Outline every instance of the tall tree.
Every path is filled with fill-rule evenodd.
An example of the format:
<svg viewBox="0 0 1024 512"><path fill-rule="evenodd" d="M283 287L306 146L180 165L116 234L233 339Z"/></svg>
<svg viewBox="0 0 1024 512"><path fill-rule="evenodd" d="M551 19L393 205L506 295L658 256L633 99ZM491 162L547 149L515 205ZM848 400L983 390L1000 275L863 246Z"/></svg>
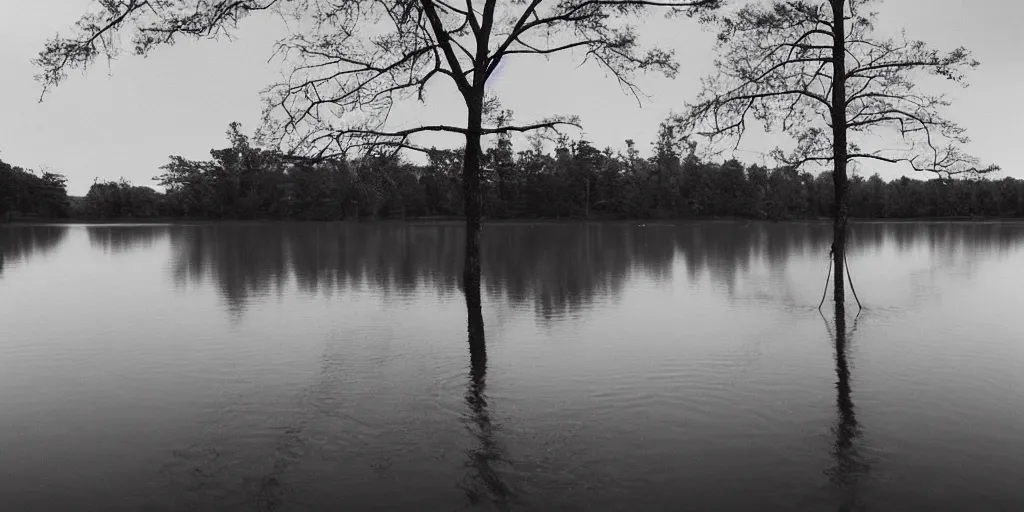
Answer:
<svg viewBox="0 0 1024 512"><path fill-rule="evenodd" d="M879 0L775 0L765 3L748 4L732 13L714 18L718 30L716 72L704 81L701 96L676 119L688 133L707 136L712 147L724 140L739 142L750 120L760 121L769 131L778 129L794 138L797 146L790 154L776 149L774 155L786 165L832 164L834 197L834 301L844 302L844 262L848 209L848 163L856 159L908 164L913 170L934 172L941 177L995 170L980 167L977 160L961 150L968 141L963 129L941 114L950 103L946 96L922 93L913 79L924 71L965 85L963 71L979 66L967 49L960 47L945 54L921 42L899 37L881 38L873 36ZM904 143L895 150L888 147L894 137L885 139L885 147L873 146L865 135L891 131Z"/></svg>
<svg viewBox="0 0 1024 512"><path fill-rule="evenodd" d="M485 100L486 85L506 59L524 56L545 57L578 49L607 69L628 91L637 92L631 77L639 70L659 70L670 76L678 70L671 53L657 48L644 52L627 20L655 7L690 16L718 6L721 0L523 0L517 1L467 0L463 3L442 0L100 0L101 9L83 16L70 36L50 39L36 61L44 88L59 84L70 69L88 67L99 55L117 55L116 35L124 31L133 32L134 53L142 55L181 36L216 37L233 30L241 19L256 11L270 11L295 20L293 33L278 43L278 51L294 65L288 79L267 89L266 139L302 156L322 157L356 148L378 147L415 148L409 137L420 132L446 132L465 135L463 183L467 234L467 275L478 274L481 207L480 180L481 136L544 129L576 123L573 118L555 117L524 125L485 126L492 103ZM457 88L468 112L463 126L431 125L395 130L387 126L389 114L397 101L414 97L423 100L425 88L434 79L444 77Z"/></svg>

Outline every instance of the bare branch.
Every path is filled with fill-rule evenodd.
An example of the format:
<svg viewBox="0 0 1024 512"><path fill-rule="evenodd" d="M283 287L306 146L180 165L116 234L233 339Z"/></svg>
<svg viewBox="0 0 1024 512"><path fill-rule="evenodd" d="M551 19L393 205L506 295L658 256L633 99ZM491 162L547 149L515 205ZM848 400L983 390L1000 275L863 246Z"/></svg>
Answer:
<svg viewBox="0 0 1024 512"><path fill-rule="evenodd" d="M430 123L405 129L393 129L388 124L395 106L406 100L426 101L428 85L447 82L458 90L473 116L486 93L488 82L507 55L544 57L559 53L580 51L583 62L593 61L610 73L638 102L642 95L633 78L637 72L659 71L671 77L679 70L670 51L641 47L639 33L629 22L655 10L694 17L719 7L721 0L656 1L636 0L560 0L556 2L479 0L101 0L98 9L82 17L71 36L55 38L46 45L35 63L43 69L38 78L46 91L60 83L70 69L87 69L97 56L115 57L119 51L118 36L130 33L134 53L144 56L159 45L169 45L182 36L193 38L230 37L240 20L257 11L269 11L297 22L289 25L290 34L276 43L274 54L290 67L280 81L263 90L265 106L259 141L292 155L314 157L345 152L347 147L368 149L376 146L421 150L410 139L423 132L440 132L469 137L579 126L574 118L555 117L528 124L478 128L483 122L457 126Z"/></svg>
<svg viewBox="0 0 1024 512"><path fill-rule="evenodd" d="M181 35L195 38L212 37L225 34L251 12L272 9L279 0L197 0L191 7L169 0L103 0L102 11L84 15L74 26L72 35L67 37L57 36L49 40L33 63L42 70L35 77L43 86L40 102L47 91L63 82L69 70L76 69L87 70L99 55L104 55L109 59L116 57L120 50L114 39L123 30L134 28L133 44L135 54L144 56L157 45L173 43L175 36Z"/></svg>
<svg viewBox="0 0 1024 512"><path fill-rule="evenodd" d="M922 94L911 79L911 72L925 71L964 85L964 71L979 66L964 47L944 53L902 36L881 40L872 36L876 14L864 11L863 2L845 1L846 10L839 21L833 15L836 3L825 0L774 0L770 4L749 4L730 15L712 19L719 31L716 73L704 81L699 99L673 118L683 133L705 135L711 145L727 142L738 147L750 119L762 122L769 131L777 127L797 141L792 153L772 152L785 165L834 162L848 150L856 156L889 163L911 163L911 169L948 175L952 172L985 172L976 160L963 154L959 148L968 142L961 127L941 115L950 102L943 96ZM833 129L840 130L844 137L869 133L894 132L907 156L891 156L887 153L856 150L868 140L847 140L847 148L835 148ZM838 76L829 69L851 60L851 66ZM844 58L845 62L833 62L835 47ZM833 98L833 90L845 91L845 96Z"/></svg>

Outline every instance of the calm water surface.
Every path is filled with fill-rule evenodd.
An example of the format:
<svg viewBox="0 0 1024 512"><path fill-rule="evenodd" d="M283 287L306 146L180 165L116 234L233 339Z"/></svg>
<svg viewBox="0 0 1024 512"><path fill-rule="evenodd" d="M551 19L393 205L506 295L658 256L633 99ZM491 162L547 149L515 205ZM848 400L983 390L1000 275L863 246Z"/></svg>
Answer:
<svg viewBox="0 0 1024 512"><path fill-rule="evenodd" d="M873 223L854 226L848 262L864 311L852 304L844 333L817 310L828 265L829 225L725 223L486 225L482 249L487 361L470 364L464 300L459 285L463 241L459 224L241 224L0 227L0 491L4 510L969 510L1024 510L1024 321L1024 223Z"/></svg>

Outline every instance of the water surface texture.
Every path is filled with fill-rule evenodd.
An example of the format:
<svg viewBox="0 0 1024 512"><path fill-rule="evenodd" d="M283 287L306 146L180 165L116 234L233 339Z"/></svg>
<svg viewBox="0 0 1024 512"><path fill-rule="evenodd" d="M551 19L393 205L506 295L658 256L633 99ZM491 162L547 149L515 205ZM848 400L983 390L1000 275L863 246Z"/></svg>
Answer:
<svg viewBox="0 0 1024 512"><path fill-rule="evenodd" d="M484 227L482 257L486 358L471 358L460 278L464 243L460 224L235 224L0 227L0 492L5 510L626 510L1024 510L1024 326L1020 294L1024 280L1024 225L1009 223L876 223L853 225L848 259L856 290L865 307L859 316L851 295L845 330L838 332L829 304L818 314L832 233L828 224L708 223L489 224Z"/></svg>

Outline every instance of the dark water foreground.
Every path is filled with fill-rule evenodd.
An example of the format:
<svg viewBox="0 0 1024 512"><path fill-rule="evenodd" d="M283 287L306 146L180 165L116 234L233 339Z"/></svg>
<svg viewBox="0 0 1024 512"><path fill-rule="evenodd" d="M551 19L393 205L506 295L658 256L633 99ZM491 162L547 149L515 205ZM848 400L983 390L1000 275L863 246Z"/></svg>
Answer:
<svg viewBox="0 0 1024 512"><path fill-rule="evenodd" d="M851 236L848 264L865 310L858 316L852 298L845 324L818 312L831 229L825 224L740 224L509 224L485 226L482 254L486 359L470 358L464 300L459 289L463 232L458 224L276 224L0 227L0 508L7 510L849 510L1024 510L1024 224L914 223L856 225Z"/></svg>

